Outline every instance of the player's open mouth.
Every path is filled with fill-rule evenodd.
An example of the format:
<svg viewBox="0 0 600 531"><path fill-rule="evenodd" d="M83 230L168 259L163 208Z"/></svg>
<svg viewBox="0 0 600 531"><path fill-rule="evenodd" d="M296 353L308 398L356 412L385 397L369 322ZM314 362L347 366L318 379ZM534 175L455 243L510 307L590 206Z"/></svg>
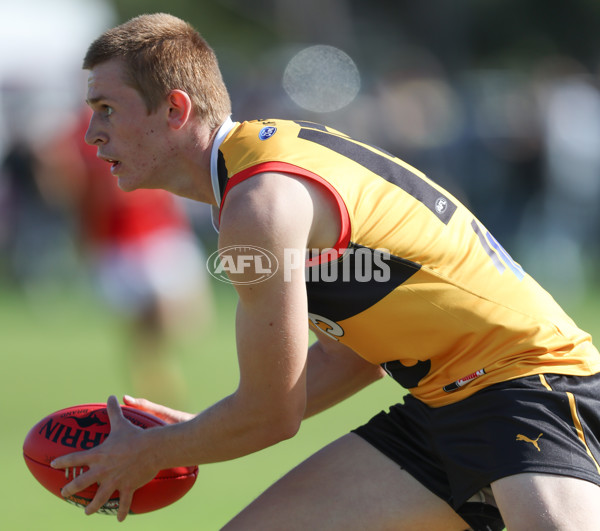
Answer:
<svg viewBox="0 0 600 531"><path fill-rule="evenodd" d="M121 163L120 161L112 159L106 159L106 160L110 165L111 163L111 173L115 173L116 170L120 167Z"/></svg>
<svg viewBox="0 0 600 531"><path fill-rule="evenodd" d="M110 164L111 166L110 170L112 174L116 174L115 173L121 165L121 161L114 159L108 157L98 152L97 157Z"/></svg>

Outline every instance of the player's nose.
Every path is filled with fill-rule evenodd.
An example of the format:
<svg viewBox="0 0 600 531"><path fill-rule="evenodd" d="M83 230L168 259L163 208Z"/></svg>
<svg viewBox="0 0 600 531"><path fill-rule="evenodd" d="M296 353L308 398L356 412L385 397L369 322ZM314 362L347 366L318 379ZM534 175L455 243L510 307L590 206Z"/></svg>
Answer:
<svg viewBox="0 0 600 531"><path fill-rule="evenodd" d="M94 117L92 114L84 139L87 144L92 145L97 145L101 144L106 143L107 139L106 134L100 130Z"/></svg>

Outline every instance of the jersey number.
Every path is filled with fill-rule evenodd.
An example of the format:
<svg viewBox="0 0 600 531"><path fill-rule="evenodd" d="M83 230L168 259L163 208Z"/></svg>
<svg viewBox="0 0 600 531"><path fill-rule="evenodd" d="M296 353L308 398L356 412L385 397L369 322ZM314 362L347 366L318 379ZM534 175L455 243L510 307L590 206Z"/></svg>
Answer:
<svg viewBox="0 0 600 531"><path fill-rule="evenodd" d="M513 260L507 252L501 245L492 235L489 231L480 227L476 220L473 220L471 224L474 231L477 235L482 246L492 261L492 262L501 275L507 268L520 280L524 279L525 273L521 266Z"/></svg>

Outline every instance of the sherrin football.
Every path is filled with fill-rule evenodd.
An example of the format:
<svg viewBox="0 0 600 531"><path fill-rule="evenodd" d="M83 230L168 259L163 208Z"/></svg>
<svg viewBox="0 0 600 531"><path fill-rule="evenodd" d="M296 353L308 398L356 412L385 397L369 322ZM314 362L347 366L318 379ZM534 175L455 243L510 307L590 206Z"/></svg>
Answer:
<svg viewBox="0 0 600 531"><path fill-rule="evenodd" d="M110 424L106 404L84 404L63 409L49 415L32 427L25 439L23 447L24 459L29 469L38 482L53 494L79 507L85 507L92 501L97 489L96 484L64 499L60 493L61 489L76 476L86 471L88 467L64 470L51 468L50 464L55 458L73 452L92 448L102 443L110 433ZM186 494L193 486L197 477L198 467L179 467L162 470L149 482L135 491L130 510L130 514L144 513L156 510L171 504ZM121 406L124 417L134 424L147 430L166 423L151 414L126 406ZM119 504L119 496L117 490L98 512L105 514L116 515Z"/></svg>

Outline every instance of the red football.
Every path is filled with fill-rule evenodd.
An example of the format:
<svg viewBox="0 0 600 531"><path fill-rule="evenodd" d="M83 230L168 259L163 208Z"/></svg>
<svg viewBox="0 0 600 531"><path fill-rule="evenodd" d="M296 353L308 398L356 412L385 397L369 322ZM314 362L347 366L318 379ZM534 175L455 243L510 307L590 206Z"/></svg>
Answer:
<svg viewBox="0 0 600 531"><path fill-rule="evenodd" d="M61 489L77 475L85 472L88 468L64 470L50 468L50 464L55 458L72 452L89 449L102 443L110 433L110 424L105 404L85 404L60 410L45 417L30 430L24 441L23 452L26 464L33 475L44 487L57 496L77 506L84 507L90 503L98 489L96 484L67 498L63 498L60 493ZM130 510L130 514L144 513L162 508L178 500L189 491L197 479L198 467L179 467L162 470L149 482L135 491ZM165 424L162 420L150 414L127 406L121 406L123 414L130 422L143 428L150 428ZM115 515L119 506L119 498L117 490L98 512Z"/></svg>

